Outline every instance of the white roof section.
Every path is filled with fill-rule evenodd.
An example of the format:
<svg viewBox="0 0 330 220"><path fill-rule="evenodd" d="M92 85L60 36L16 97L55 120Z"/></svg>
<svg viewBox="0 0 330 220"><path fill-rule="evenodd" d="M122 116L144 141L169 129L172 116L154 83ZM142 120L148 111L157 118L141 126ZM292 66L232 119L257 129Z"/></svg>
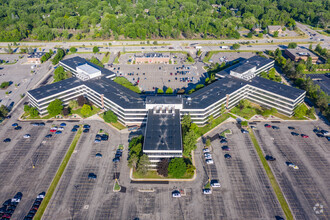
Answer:
<svg viewBox="0 0 330 220"><path fill-rule="evenodd" d="M80 65L76 67L77 74L76 76L81 79L84 80L86 80L101 76L101 71L98 69L92 66L87 63Z"/></svg>

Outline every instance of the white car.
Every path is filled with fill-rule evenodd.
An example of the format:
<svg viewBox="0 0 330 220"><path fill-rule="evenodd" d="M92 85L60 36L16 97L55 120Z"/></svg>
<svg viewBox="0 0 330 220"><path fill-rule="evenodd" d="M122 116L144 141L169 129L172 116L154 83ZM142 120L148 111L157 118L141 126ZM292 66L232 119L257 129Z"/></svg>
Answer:
<svg viewBox="0 0 330 220"><path fill-rule="evenodd" d="M212 193L211 189L203 189L203 193L206 194L212 194Z"/></svg>
<svg viewBox="0 0 330 220"><path fill-rule="evenodd" d="M211 180L210 183L211 187L221 187L221 186L218 180L214 179L215 180Z"/></svg>
<svg viewBox="0 0 330 220"><path fill-rule="evenodd" d="M294 169L298 169L300 168L296 165L290 162L289 164L288 162L288 166L293 168Z"/></svg>
<svg viewBox="0 0 330 220"><path fill-rule="evenodd" d="M173 199L174 198L178 198L181 197L181 193L180 192L176 190L177 191L173 191L172 194Z"/></svg>
<svg viewBox="0 0 330 220"><path fill-rule="evenodd" d="M65 129L63 127L59 127L58 129L57 127L57 130L62 131Z"/></svg>
<svg viewBox="0 0 330 220"><path fill-rule="evenodd" d="M30 135L28 134L26 134L22 137L25 138L30 138Z"/></svg>
<svg viewBox="0 0 330 220"><path fill-rule="evenodd" d="M205 159L212 159L212 155L208 153L204 154Z"/></svg>
<svg viewBox="0 0 330 220"><path fill-rule="evenodd" d="M209 164L213 164L215 162L211 159L206 159L206 163Z"/></svg>
<svg viewBox="0 0 330 220"><path fill-rule="evenodd" d="M204 148L203 151L203 153L209 153L211 151L207 148Z"/></svg>
<svg viewBox="0 0 330 220"><path fill-rule="evenodd" d="M55 127L53 127L49 130L57 130L59 128Z"/></svg>

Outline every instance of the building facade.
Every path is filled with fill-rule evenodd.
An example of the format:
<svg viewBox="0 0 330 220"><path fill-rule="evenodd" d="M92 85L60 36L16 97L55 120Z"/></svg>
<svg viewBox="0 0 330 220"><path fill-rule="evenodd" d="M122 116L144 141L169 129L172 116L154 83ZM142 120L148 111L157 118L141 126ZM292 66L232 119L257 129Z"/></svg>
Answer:
<svg viewBox="0 0 330 220"><path fill-rule="evenodd" d="M318 56L310 51L310 50L300 48L298 49L287 49L285 50L285 54L292 60L296 62L299 62L301 60L307 61L308 57L311 57L313 65L314 64L316 64L318 60Z"/></svg>

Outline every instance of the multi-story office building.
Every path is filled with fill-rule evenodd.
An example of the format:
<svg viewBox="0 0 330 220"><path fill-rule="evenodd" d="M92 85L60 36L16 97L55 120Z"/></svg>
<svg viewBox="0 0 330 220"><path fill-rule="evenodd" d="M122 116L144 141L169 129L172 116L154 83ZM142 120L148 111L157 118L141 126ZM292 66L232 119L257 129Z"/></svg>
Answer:
<svg viewBox="0 0 330 220"><path fill-rule="evenodd" d="M75 77L51 84L32 90L28 91L28 96L30 100L30 104L38 109L41 114L46 114L49 103L56 99L62 100L65 106L71 100L76 98L81 95L85 96L97 106L105 110L111 110L118 116L118 120L125 125L147 123L145 139L144 151L155 161L162 157L167 157L178 156L182 154L182 142L172 138L175 136L167 126L172 126L174 131L181 136L180 129L180 116L190 113L192 121L199 125L207 123L208 117L212 115L215 117L220 116L222 107L229 109L233 107L242 99L248 99L263 106L270 108L275 108L281 113L291 116L295 108L299 103L303 102L305 95L305 91L282 84L258 77L246 80L230 76L225 77L189 95L154 95L138 94L116 83L111 78L116 75L108 70L97 66L81 58L74 57L60 62L67 69L72 71ZM82 78L78 76L79 72L77 70L82 65L86 65L84 71L96 73L95 77L89 77L89 79ZM260 62L255 69L260 70L269 68L269 60L262 65ZM102 74L98 74L98 69Z"/></svg>

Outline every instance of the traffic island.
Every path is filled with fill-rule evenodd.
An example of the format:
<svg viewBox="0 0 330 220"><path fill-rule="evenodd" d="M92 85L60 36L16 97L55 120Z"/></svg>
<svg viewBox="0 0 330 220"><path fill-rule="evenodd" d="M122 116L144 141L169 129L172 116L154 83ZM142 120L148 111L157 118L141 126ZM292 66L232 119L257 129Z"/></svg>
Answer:
<svg viewBox="0 0 330 220"><path fill-rule="evenodd" d="M253 130L249 129L249 133L254 146L265 170L273 189L280 204L285 215L288 220L292 220L294 219L292 213L288 204L274 175L264 156L262 151L255 136L253 132Z"/></svg>
<svg viewBox="0 0 330 220"><path fill-rule="evenodd" d="M54 192L60 180L63 173L64 173L65 169L78 142L82 133L82 128L80 127L71 144L59 168L58 169L56 174L53 179L51 184L48 189L42 203L41 204L34 218L35 220L41 219L46 209L48 204L51 199Z"/></svg>
<svg viewBox="0 0 330 220"><path fill-rule="evenodd" d="M118 181L116 178L115 183L113 189L114 192L119 192L121 190L121 186L120 186Z"/></svg>

